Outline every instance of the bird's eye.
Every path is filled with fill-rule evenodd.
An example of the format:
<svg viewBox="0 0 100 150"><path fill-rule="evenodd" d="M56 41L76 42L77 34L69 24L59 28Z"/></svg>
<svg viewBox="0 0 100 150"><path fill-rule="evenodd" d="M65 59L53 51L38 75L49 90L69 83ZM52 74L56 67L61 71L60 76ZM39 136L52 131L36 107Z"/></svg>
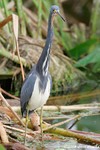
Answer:
<svg viewBox="0 0 100 150"><path fill-rule="evenodd" d="M56 9L54 9L53 12L56 13Z"/></svg>

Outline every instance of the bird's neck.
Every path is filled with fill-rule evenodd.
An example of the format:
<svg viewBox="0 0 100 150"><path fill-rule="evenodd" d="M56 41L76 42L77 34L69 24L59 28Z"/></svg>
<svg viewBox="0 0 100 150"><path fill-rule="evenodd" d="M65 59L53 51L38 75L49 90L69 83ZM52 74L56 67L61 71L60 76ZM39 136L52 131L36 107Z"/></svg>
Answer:
<svg viewBox="0 0 100 150"><path fill-rule="evenodd" d="M48 72L49 63L50 57L50 51L52 42L53 34L53 25L52 20L52 16L50 13L48 24L48 30L46 42L44 48L40 57L36 66L36 68L39 74L43 76L46 76Z"/></svg>

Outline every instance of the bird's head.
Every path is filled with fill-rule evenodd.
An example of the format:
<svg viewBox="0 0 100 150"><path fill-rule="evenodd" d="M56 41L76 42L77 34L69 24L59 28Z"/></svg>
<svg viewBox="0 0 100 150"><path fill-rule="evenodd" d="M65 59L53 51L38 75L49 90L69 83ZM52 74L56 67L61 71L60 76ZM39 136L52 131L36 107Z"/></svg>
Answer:
<svg viewBox="0 0 100 150"><path fill-rule="evenodd" d="M60 13L60 10L58 6L56 5L52 5L50 11L50 12L53 16L58 15L60 16L63 21L65 21L65 20Z"/></svg>

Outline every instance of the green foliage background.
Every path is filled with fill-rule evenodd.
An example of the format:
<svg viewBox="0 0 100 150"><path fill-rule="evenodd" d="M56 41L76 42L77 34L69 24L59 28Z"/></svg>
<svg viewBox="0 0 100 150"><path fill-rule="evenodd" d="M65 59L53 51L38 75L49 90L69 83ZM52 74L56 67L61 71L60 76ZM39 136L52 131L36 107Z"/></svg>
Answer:
<svg viewBox="0 0 100 150"><path fill-rule="evenodd" d="M81 23L77 24L73 24L71 28L68 25L66 19L66 23L65 25L59 17L56 21L55 35L56 39L56 40L58 44L62 45L62 49L65 54L72 59L76 61L75 66L76 67L82 70L84 70L85 73L88 74L88 70L91 70L92 69L90 76L96 76L98 79L99 81L100 77L98 74L100 73L100 29L99 31L100 23L100 4L99 0L93 2L93 7L91 13L90 22L88 27L86 25ZM38 23L37 27L38 32L35 36L33 31L32 31L30 36L35 37L38 35L38 37L41 37L42 35L41 27L42 25L42 20L47 22L48 15L49 13L49 9L52 4L55 4L61 6L60 2L58 0L46 1L42 0L36 1L37 0L32 0L33 3L31 9L36 12L36 15L38 15ZM28 33L26 27L27 22L26 20L28 19L26 15L23 10L23 7L26 1L24 0L13 0L13 1L16 5L16 10L14 10L14 12L12 10L8 10L7 7L8 2L12 2L9 0L2 0L1 2L0 0L0 5L1 11L4 7L5 17L10 15L11 14L16 12L21 20L21 22L19 34L27 35ZM64 32L64 29L70 30L70 32ZM10 33L10 27L8 24L8 30ZM88 32L87 33L87 28L88 28ZM58 31L59 29L59 33Z"/></svg>

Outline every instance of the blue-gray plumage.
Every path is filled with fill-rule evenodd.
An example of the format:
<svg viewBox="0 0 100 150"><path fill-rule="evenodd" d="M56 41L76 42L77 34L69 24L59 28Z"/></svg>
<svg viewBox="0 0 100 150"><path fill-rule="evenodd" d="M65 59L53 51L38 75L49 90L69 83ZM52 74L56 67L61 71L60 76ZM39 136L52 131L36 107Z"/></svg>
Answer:
<svg viewBox="0 0 100 150"><path fill-rule="evenodd" d="M48 70L50 58L50 51L52 42L53 34L53 19L56 14L57 14L64 20L60 14L59 11L59 7L55 5L53 5L50 10L50 13L48 23L48 30L46 42L45 46L39 59L36 65L33 66L33 67L27 76L22 86L20 98L21 106L21 111L23 116L26 116L27 108L29 109L29 112L36 110L38 108L43 106L46 102L50 94L50 92L52 84L52 80Z"/></svg>

